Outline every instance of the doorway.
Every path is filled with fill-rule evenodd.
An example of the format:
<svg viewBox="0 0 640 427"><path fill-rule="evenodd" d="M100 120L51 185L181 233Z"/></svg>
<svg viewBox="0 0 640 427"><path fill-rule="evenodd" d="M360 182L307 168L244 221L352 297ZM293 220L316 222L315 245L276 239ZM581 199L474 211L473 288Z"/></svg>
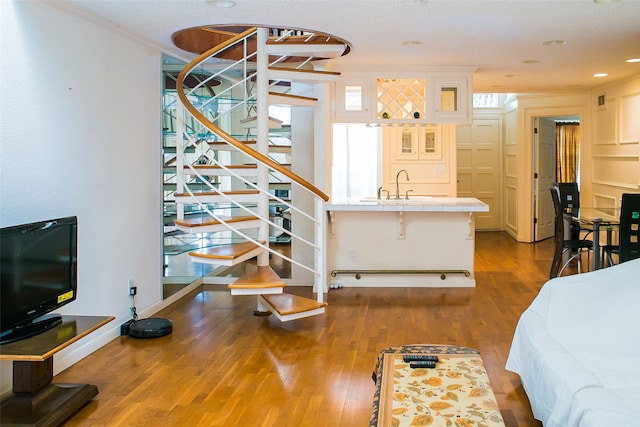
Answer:
<svg viewBox="0 0 640 427"><path fill-rule="evenodd" d="M579 182L579 167L580 163L579 154L579 131L577 135L577 141L573 141L570 148L566 138L568 132L564 132L562 128L568 123L579 126L580 116L554 116L552 117L534 117L533 138L534 181L533 198L533 207L534 211L533 230L534 241L540 241L553 236L554 232L554 210L549 191L552 184L556 182Z"/></svg>

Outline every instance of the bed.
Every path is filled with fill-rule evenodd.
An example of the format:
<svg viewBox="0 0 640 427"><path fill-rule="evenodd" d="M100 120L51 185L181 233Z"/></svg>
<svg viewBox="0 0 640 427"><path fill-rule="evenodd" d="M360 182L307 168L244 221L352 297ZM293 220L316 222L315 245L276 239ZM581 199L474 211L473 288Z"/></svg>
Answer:
<svg viewBox="0 0 640 427"><path fill-rule="evenodd" d="M566 427L625 426L640 425L640 258L597 271L551 279L545 283L532 303L521 316L516 328L505 369L519 374L525 391L530 401L534 417L542 422L545 427Z"/></svg>

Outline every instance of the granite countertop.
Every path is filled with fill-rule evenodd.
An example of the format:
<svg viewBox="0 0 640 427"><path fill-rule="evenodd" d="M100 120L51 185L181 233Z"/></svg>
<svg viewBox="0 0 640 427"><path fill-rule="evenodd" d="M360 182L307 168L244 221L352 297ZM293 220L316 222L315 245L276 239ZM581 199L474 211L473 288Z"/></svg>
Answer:
<svg viewBox="0 0 640 427"><path fill-rule="evenodd" d="M419 212L489 212L489 206L485 203L475 198L424 197L417 196L406 200L386 199L378 200L374 198L348 199L333 199L328 202L326 207L327 211L356 211Z"/></svg>

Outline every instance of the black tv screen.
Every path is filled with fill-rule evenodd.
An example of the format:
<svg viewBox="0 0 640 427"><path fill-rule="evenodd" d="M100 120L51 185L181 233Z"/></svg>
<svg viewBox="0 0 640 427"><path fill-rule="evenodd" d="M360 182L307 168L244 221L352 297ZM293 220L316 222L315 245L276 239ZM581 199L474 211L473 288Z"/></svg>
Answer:
<svg viewBox="0 0 640 427"><path fill-rule="evenodd" d="M44 316L52 311L76 299L77 289L77 217L73 216L2 228L0 232L0 318L0 343L7 343L38 334L60 323L62 316Z"/></svg>

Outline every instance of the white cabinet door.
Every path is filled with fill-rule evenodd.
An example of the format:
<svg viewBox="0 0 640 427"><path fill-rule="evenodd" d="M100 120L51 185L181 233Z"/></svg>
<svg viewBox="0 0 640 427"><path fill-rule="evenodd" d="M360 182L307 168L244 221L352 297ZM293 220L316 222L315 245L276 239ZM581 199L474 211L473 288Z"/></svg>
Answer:
<svg viewBox="0 0 640 427"><path fill-rule="evenodd" d="M403 126L399 127L386 127L384 131L385 139L389 142L392 147L391 152L395 159L412 160L420 160L433 161L442 159L442 142L436 126Z"/></svg>
<svg viewBox="0 0 640 427"><path fill-rule="evenodd" d="M471 96L469 78L465 77L432 77L431 91L428 99L431 116L434 123L439 123L462 124L471 122L470 115Z"/></svg>
<svg viewBox="0 0 640 427"><path fill-rule="evenodd" d="M356 78L342 79L337 82L335 86L334 96L335 102L335 113L334 118L336 122L357 123L366 123L370 122L372 117L371 110L372 96L371 98L372 88L371 79L364 78Z"/></svg>

